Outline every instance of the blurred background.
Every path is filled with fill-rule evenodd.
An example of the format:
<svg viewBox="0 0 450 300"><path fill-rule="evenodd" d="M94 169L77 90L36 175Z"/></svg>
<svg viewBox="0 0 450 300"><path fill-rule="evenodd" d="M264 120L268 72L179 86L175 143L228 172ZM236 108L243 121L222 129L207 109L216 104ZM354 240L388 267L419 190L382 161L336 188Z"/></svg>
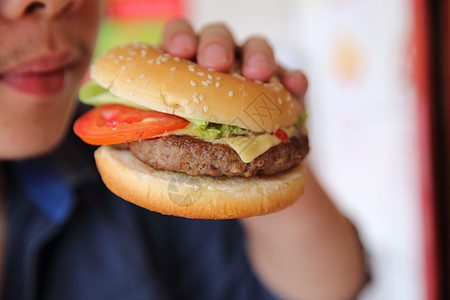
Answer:
<svg viewBox="0 0 450 300"><path fill-rule="evenodd" d="M428 17L425 1L391 0L264 0L112 0L107 2L107 17L102 26L97 52L119 43L136 40L159 43L164 22L176 16L187 16L198 30L207 23L221 21L229 25L240 44L251 35L262 35L272 43L278 61L288 69L302 69L308 77L310 86L306 99L311 146L310 161L323 185L338 206L357 226L366 249L372 272L372 281L360 299L437 299L438 292L440 263L436 239L436 196L433 166L433 152L430 91Z"/></svg>

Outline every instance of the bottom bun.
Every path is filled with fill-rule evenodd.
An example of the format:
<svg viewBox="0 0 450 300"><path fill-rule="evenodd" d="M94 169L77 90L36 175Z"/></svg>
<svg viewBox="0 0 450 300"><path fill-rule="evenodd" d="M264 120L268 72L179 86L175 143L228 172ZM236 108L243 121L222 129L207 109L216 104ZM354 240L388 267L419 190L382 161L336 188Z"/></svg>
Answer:
<svg viewBox="0 0 450 300"><path fill-rule="evenodd" d="M259 176L247 178L239 177L225 177L191 176L178 172L156 170L140 161L127 150L122 150L109 146L102 146L94 153L98 169L106 186L119 197L149 210L165 214L189 218L206 219L226 219L250 217L278 211L294 203L303 193L305 178L305 170L301 165L274 176Z"/></svg>

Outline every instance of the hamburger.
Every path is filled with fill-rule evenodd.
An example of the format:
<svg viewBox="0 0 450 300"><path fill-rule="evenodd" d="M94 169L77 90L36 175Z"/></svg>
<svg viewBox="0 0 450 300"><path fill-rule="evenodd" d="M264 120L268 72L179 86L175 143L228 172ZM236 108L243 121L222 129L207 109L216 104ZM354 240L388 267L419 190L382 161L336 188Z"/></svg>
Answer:
<svg viewBox="0 0 450 300"><path fill-rule="evenodd" d="M95 152L95 159L100 175L107 188L120 197L135 204L155 212L189 218L214 219L240 218L266 214L280 210L294 203L303 193L305 177L302 161L309 151L307 133L304 124L304 113L295 99L283 86L275 75L269 82L252 81L241 76L236 68L227 74L203 68L191 61L171 56L157 47L140 43L133 43L110 49L97 58L91 66L90 73L92 80L84 84L79 93L80 101L96 106L80 117L74 124L74 131L82 140L90 144L101 145Z"/></svg>

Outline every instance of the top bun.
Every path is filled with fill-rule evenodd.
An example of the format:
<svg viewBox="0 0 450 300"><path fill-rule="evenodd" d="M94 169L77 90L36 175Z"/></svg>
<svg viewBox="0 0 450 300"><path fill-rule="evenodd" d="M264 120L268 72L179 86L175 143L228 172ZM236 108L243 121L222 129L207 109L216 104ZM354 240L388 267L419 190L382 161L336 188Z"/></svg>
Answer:
<svg viewBox="0 0 450 300"><path fill-rule="evenodd" d="M183 117L237 126L257 132L273 132L279 128L290 126L296 122L299 107L297 101L283 86L275 76L267 83L249 80L236 73L223 73L201 67L191 61L174 57L153 46L139 43L125 45L108 50L98 57L91 67L91 77L100 85L115 95L151 109L177 115Z"/></svg>

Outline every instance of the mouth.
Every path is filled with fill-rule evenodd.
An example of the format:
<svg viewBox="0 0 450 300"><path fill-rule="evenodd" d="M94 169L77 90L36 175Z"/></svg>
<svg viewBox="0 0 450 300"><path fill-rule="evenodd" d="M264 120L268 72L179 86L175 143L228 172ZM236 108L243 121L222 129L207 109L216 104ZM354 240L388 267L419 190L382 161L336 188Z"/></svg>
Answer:
<svg viewBox="0 0 450 300"><path fill-rule="evenodd" d="M60 52L62 53L47 54L21 64L0 74L0 80L19 91L38 96L49 96L57 94L63 90L66 85L69 72L74 66L77 60L76 56L68 52Z"/></svg>

